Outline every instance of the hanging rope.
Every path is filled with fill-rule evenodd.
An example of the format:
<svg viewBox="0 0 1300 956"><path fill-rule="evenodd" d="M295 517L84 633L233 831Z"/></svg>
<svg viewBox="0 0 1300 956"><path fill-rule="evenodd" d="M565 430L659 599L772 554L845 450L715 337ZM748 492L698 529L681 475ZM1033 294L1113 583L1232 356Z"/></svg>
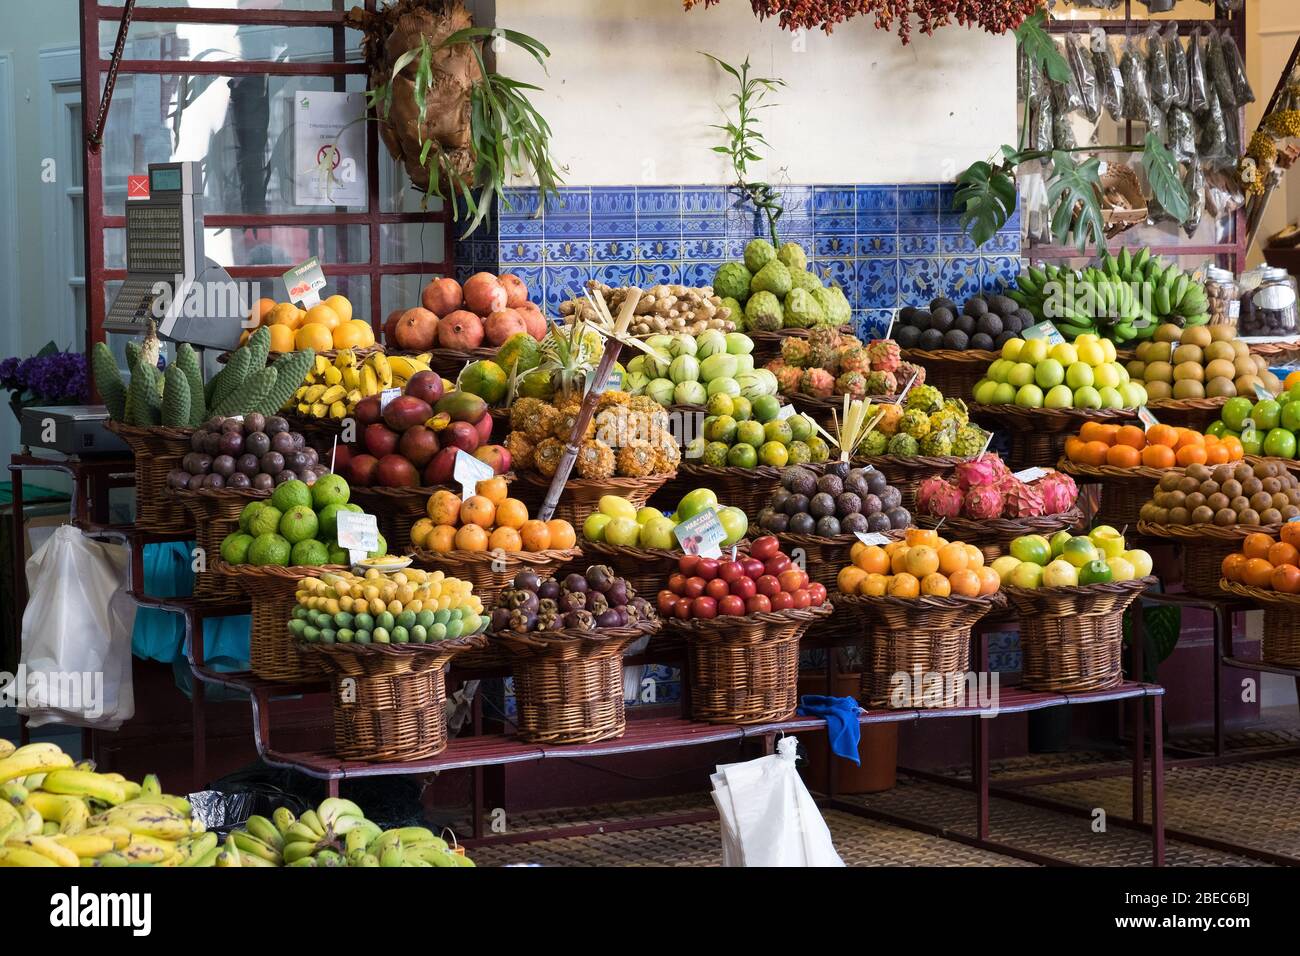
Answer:
<svg viewBox="0 0 1300 956"><path fill-rule="evenodd" d="M121 59L123 56L135 4L135 0L126 0L116 40L107 72L104 91L99 107L94 126L88 136L88 144L91 152L98 152L102 145L105 127Z"/></svg>

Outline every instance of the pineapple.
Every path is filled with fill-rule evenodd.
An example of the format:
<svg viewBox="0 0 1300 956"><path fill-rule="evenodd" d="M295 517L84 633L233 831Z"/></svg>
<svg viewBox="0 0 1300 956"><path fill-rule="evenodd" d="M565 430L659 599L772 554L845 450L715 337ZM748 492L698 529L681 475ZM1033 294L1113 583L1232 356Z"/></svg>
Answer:
<svg viewBox="0 0 1300 956"><path fill-rule="evenodd" d="M664 434L661 440L651 441L655 454L655 460L653 474L659 474L670 473L676 470L682 454L675 441L670 435Z"/></svg>
<svg viewBox="0 0 1300 956"><path fill-rule="evenodd" d="M564 444L553 437L547 437L535 446L533 455L534 465L538 473L545 477L552 477L555 473L564 452Z"/></svg>
<svg viewBox="0 0 1300 956"><path fill-rule="evenodd" d="M506 436L505 447L510 454L512 467L524 470L532 470L534 466L535 445L524 431L512 431Z"/></svg>
<svg viewBox="0 0 1300 956"><path fill-rule="evenodd" d="M629 477L644 477L653 474L656 456L654 448L649 441L638 439L632 439L619 450L617 457L617 473L622 476Z"/></svg>
<svg viewBox="0 0 1300 956"><path fill-rule="evenodd" d="M576 407L567 404L560 407L554 419L551 434L562 442L568 442L571 437L579 415L580 405ZM593 439L595 432L595 423L594 419L589 421L585 433L580 437L585 440Z"/></svg>
<svg viewBox="0 0 1300 956"><path fill-rule="evenodd" d="M576 470L581 478L590 479L605 479L614 475L616 467L616 457L614 452L609 446L590 438L582 442L578 450L576 462Z"/></svg>

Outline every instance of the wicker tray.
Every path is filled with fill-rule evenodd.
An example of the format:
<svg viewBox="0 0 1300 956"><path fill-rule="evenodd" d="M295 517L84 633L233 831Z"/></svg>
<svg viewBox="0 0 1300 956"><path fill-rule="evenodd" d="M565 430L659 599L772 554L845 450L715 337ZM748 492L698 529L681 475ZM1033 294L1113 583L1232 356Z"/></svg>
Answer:
<svg viewBox="0 0 1300 956"><path fill-rule="evenodd" d="M1219 597L1223 594L1219 586L1222 575L1222 561L1230 554L1240 550L1242 542L1249 534L1260 532L1277 537L1282 525L1263 525L1259 526L1194 524L1182 526L1155 524L1140 520L1137 526L1139 534L1169 541L1183 546L1183 585L1188 592L1205 597Z"/></svg>
<svg viewBox="0 0 1300 956"><path fill-rule="evenodd" d="M645 504L656 491L674 477L675 472L637 478L615 477L604 479L570 478L564 486L553 517L566 520L576 528L580 528L586 517L596 509L600 498L608 494L626 498L637 508ZM534 472L520 472L511 491L529 507L529 513L535 516L544 502L552 480Z"/></svg>
<svg viewBox="0 0 1300 956"><path fill-rule="evenodd" d="M735 506L751 517L757 515L780 485L781 468L762 465L751 468L724 466L718 467L684 459L679 463L674 479L664 484L656 496L659 501L671 500L673 505L687 492L700 487L709 487L717 494L720 506Z"/></svg>
<svg viewBox="0 0 1300 956"><path fill-rule="evenodd" d="M942 519L929 515L919 515L914 519L920 527L940 528L945 538L973 545L981 549L987 563L1006 553L1006 547L1013 538L1023 535L1037 534L1049 537L1059 531L1075 529L1083 522L1083 512L1076 506L1063 513L1033 517L980 520L958 517Z"/></svg>
<svg viewBox="0 0 1300 956"><path fill-rule="evenodd" d="M809 338L812 330L804 328L784 328L778 331L766 331L748 330L744 333L754 342L753 354L756 368L763 365L780 354L782 340L786 338ZM854 334L851 325L840 325L837 330L842 334Z"/></svg>
<svg viewBox="0 0 1300 956"><path fill-rule="evenodd" d="M588 743L622 736L626 728L622 655L628 644L659 629L658 620L636 627L589 631L569 630L522 634L495 632L490 637L512 664L516 702L518 736L525 741L555 745Z"/></svg>
<svg viewBox="0 0 1300 956"><path fill-rule="evenodd" d="M333 348L315 351L316 356L325 358L332 363L342 351L352 351L359 362L372 354L385 352L385 347L378 343L370 346L345 349ZM267 365L271 365L280 358L291 353L268 351ZM227 363L232 352L228 351L218 354L216 361L221 364Z"/></svg>
<svg viewBox="0 0 1300 956"><path fill-rule="evenodd" d="M1300 668L1300 595L1282 593L1221 579L1220 586L1223 591L1248 599L1263 607L1264 613L1261 649L1261 661L1271 665L1296 668Z"/></svg>
<svg viewBox="0 0 1300 956"><path fill-rule="evenodd" d="M405 761L433 757L448 746L444 665L458 653L485 645L486 638L476 635L426 644L327 644L298 642L301 656L316 663L334 684L331 696L335 753L342 759L373 762Z"/></svg>
<svg viewBox="0 0 1300 956"><path fill-rule="evenodd" d="M667 579L676 569L682 553L666 549L617 546L606 543L582 540L580 544L582 558L590 564L605 564L614 569L617 574L627 580L638 596L644 597L652 603L657 592L667 587ZM748 545L744 539L736 544L742 550Z"/></svg>
<svg viewBox="0 0 1300 956"><path fill-rule="evenodd" d="M1248 347L1251 353L1263 356L1271 362L1282 364L1300 361L1300 339L1290 341L1268 342L1249 342Z"/></svg>
<svg viewBox="0 0 1300 956"><path fill-rule="evenodd" d="M1161 423L1195 429L1202 432L1220 418L1222 409L1228 400L1226 396L1196 399L1162 399L1148 402L1147 407Z"/></svg>
<svg viewBox="0 0 1300 956"><path fill-rule="evenodd" d="M145 427L128 425L106 420L106 428L125 442L134 454L136 516L134 524L139 530L159 534L179 534L195 528L192 515L169 490L166 483L168 472L180 468L183 457L191 451L191 439L194 429L157 426Z"/></svg>
<svg viewBox="0 0 1300 956"><path fill-rule="evenodd" d="M437 348L429 351L428 367L445 379L455 380L466 364L477 360L494 358L497 350L492 348L480 348L469 350L462 350L446 348Z"/></svg>
<svg viewBox="0 0 1300 956"><path fill-rule="evenodd" d="M1156 581L1153 576L1130 581L1082 586L1028 589L1009 587L1003 589L1010 604L1020 616L1020 641L1022 653L1022 685L1029 689L1051 692L1075 692L1107 688L1122 682L1123 615L1128 606Z"/></svg>
<svg viewBox="0 0 1300 956"><path fill-rule="evenodd" d="M568 549L555 549L533 552L474 551L456 550L440 553L422 549L410 549L415 566L425 570L438 571L470 582L474 592L488 609L493 607L500 591L509 586L517 573L530 568L543 580L553 577L559 569L567 563L583 556L583 548L575 547Z"/></svg>
<svg viewBox="0 0 1300 956"><path fill-rule="evenodd" d="M209 559L209 569L234 579L251 600L252 620L250 631L250 667L255 675L265 680L284 682L306 682L320 679L323 675L319 661L299 654L299 643L288 634L286 625L297 605L296 594L298 582L308 577L318 577L323 573L350 570L342 566L298 567L231 565L218 559Z"/></svg>
<svg viewBox="0 0 1300 956"><path fill-rule="evenodd" d="M1099 483L1101 487L1100 504L1095 515L1098 520L1118 526L1137 524L1140 519L1140 511L1143 504L1150 499L1159 480L1169 470L1143 466L1124 468L1109 465L1097 466L1075 463L1062 456L1056 465L1056 469L1076 479L1081 483Z"/></svg>
<svg viewBox="0 0 1300 956"><path fill-rule="evenodd" d="M709 619L671 620L666 627L687 642L690 689L690 715L693 720L730 724L756 724L791 717L798 703L799 638L811 624L832 614L832 607L827 604L814 608L758 613L741 617L722 616Z"/></svg>
<svg viewBox="0 0 1300 956"><path fill-rule="evenodd" d="M792 554L792 549L801 549L804 554L804 569L811 580L823 584L830 592L836 588L839 571L848 563L851 548L858 540L854 534L848 533L832 537L784 532L774 532L784 552ZM902 540L906 534L906 529L895 529L881 533L893 540Z"/></svg>
<svg viewBox="0 0 1300 956"><path fill-rule="evenodd" d="M902 349L901 354L903 360L924 368L926 372L926 383L936 386L946 397L965 398L971 396L974 386L985 374L990 364L1000 356L1000 352L976 349L966 350L940 349L936 350Z"/></svg>
<svg viewBox="0 0 1300 956"><path fill-rule="evenodd" d="M196 544L204 551L206 558L219 557L222 540L238 528L238 519L244 508L251 502L270 499L272 492L249 489L200 489L192 491L187 489L171 492L194 517ZM196 598L216 602L225 601L240 602L244 601L244 592L235 579L216 571L196 574L193 593Z"/></svg>
<svg viewBox="0 0 1300 956"><path fill-rule="evenodd" d="M908 456L880 455L853 458L851 463L855 467L872 467L884 475L888 483L898 488L902 496L902 506L910 511L914 511L917 491L921 482L930 477L944 477L951 473L957 465L970 459L953 456Z"/></svg>
<svg viewBox="0 0 1300 956"><path fill-rule="evenodd" d="M860 614L867 627L866 653L862 675L861 702L866 706L903 708L953 706L961 701L966 673L970 665L971 628L982 617L1002 605L1003 599L997 594L980 597L951 596L947 597L923 596L911 600L888 596L872 597L835 593L832 598L837 610L853 610ZM933 674L944 675L943 700L933 701L918 677ZM909 678L900 688L896 674Z"/></svg>

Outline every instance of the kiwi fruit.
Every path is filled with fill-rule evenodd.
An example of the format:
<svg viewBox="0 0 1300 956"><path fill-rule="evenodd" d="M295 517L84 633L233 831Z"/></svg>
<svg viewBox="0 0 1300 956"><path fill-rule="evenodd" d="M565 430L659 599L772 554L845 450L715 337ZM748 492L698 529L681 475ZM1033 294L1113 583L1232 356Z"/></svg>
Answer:
<svg viewBox="0 0 1300 956"><path fill-rule="evenodd" d="M1211 478L1211 473L1209 467L1202 463L1193 463L1184 470L1187 476L1195 479L1199 482L1205 482Z"/></svg>
<svg viewBox="0 0 1300 956"><path fill-rule="evenodd" d="M1220 490L1229 500L1242 494L1243 487L1241 482L1234 477L1226 481L1221 483Z"/></svg>
<svg viewBox="0 0 1300 956"><path fill-rule="evenodd" d="M1192 361L1186 361L1178 364L1174 367L1174 372L1173 377L1175 382L1189 379L1200 383L1204 378L1204 368L1199 363Z"/></svg>
<svg viewBox="0 0 1300 956"><path fill-rule="evenodd" d="M1250 353L1248 344L1238 339L1234 339L1230 343L1234 351L1235 357L1250 357Z"/></svg>
<svg viewBox="0 0 1300 956"><path fill-rule="evenodd" d="M1208 326L1211 338L1215 342L1236 340L1237 332L1235 326L1226 324Z"/></svg>
<svg viewBox="0 0 1300 956"><path fill-rule="evenodd" d="M1234 362L1234 367L1236 371L1237 377L1247 376L1248 375L1252 376L1256 375L1257 370L1254 363L1249 355L1244 356L1238 355Z"/></svg>
<svg viewBox="0 0 1300 956"><path fill-rule="evenodd" d="M1217 512L1228 508L1230 499L1223 492L1218 492L1207 495L1206 504Z"/></svg>
<svg viewBox="0 0 1300 956"><path fill-rule="evenodd" d="M1280 509L1282 518L1284 521L1288 521L1297 516L1300 516L1300 506L1292 504Z"/></svg>
<svg viewBox="0 0 1300 956"><path fill-rule="evenodd" d="M1230 479L1233 477L1233 466L1225 463L1216 466L1213 471L1211 476L1212 480L1221 483Z"/></svg>
<svg viewBox="0 0 1300 956"><path fill-rule="evenodd" d="M1144 371L1144 377L1146 381L1151 382L1156 381L1167 382L1172 380L1174 371L1173 367L1168 361L1160 360L1156 360L1148 363Z"/></svg>
<svg viewBox="0 0 1300 956"><path fill-rule="evenodd" d="M1243 461L1237 463L1234 469L1234 478L1240 482L1254 476L1255 472L1250 464Z"/></svg>
<svg viewBox="0 0 1300 956"><path fill-rule="evenodd" d="M1171 491L1176 489L1183 476L1176 472L1169 471L1160 477L1158 484L1159 491Z"/></svg>
<svg viewBox="0 0 1300 956"><path fill-rule="evenodd" d="M1260 524L1260 516L1258 512L1252 508L1242 509L1238 516L1238 523L1249 526L1256 526Z"/></svg>
<svg viewBox="0 0 1300 956"><path fill-rule="evenodd" d="M1177 507L1169 510L1168 523L1178 525L1185 525L1190 523L1190 512L1184 507Z"/></svg>
<svg viewBox="0 0 1300 956"><path fill-rule="evenodd" d="M1282 516L1280 510L1276 508L1270 508L1260 512L1260 523L1266 525L1273 525L1282 523Z"/></svg>
<svg viewBox="0 0 1300 956"><path fill-rule="evenodd" d="M1173 351L1172 360L1175 365L1190 362L1200 365L1203 360L1203 351L1198 345L1180 345Z"/></svg>
<svg viewBox="0 0 1300 956"><path fill-rule="evenodd" d="M1146 362L1140 359L1136 359L1128 362L1125 367L1131 379L1141 381L1145 379Z"/></svg>
<svg viewBox="0 0 1300 956"><path fill-rule="evenodd" d="M1204 481L1199 489L1200 493L1208 497L1220 491L1220 483L1212 478Z"/></svg>
<svg viewBox="0 0 1300 956"><path fill-rule="evenodd" d="M1173 347L1171 343L1167 341L1154 341L1149 344L1147 355L1144 360L1149 363L1156 361L1169 361L1172 355Z"/></svg>
<svg viewBox="0 0 1300 956"><path fill-rule="evenodd" d="M1222 341L1214 341L1204 348L1204 356L1207 362L1221 360L1225 360L1231 362L1235 359L1236 353L1230 342Z"/></svg>
<svg viewBox="0 0 1300 956"><path fill-rule="evenodd" d="M1241 494L1246 497L1250 497L1262 490L1262 480L1257 477L1251 477L1241 482L1242 491Z"/></svg>
<svg viewBox="0 0 1300 956"><path fill-rule="evenodd" d="M1171 384L1166 381L1145 381L1144 386L1148 395L1149 400L1154 401L1163 400L1171 398L1173 390Z"/></svg>
<svg viewBox="0 0 1300 956"><path fill-rule="evenodd" d="M1197 524L1205 524L1212 523L1214 518L1214 511L1206 505L1201 505L1191 510L1191 522Z"/></svg>
<svg viewBox="0 0 1300 956"><path fill-rule="evenodd" d="M1235 512L1240 513L1249 507L1249 500L1245 495L1240 495L1229 501L1229 508Z"/></svg>
<svg viewBox="0 0 1300 956"><path fill-rule="evenodd" d="M1234 384L1239 395L1245 395L1253 399L1255 392L1255 386L1260 383L1259 378L1252 374L1240 375L1235 381Z"/></svg>
<svg viewBox="0 0 1300 956"><path fill-rule="evenodd" d="M1191 378L1176 381L1172 389L1172 398L1177 399L1199 399L1205 397L1205 388L1200 381Z"/></svg>
<svg viewBox="0 0 1300 956"><path fill-rule="evenodd" d="M1252 495L1249 500L1250 508L1258 512L1265 510L1272 507L1272 496L1262 490Z"/></svg>
<svg viewBox="0 0 1300 956"><path fill-rule="evenodd" d="M1216 358L1208 362L1204 367L1204 375L1206 379L1221 378L1232 379L1236 377L1236 373L1235 366L1231 360L1222 358Z"/></svg>
<svg viewBox="0 0 1300 956"><path fill-rule="evenodd" d="M1184 500L1184 507L1195 510L1205 505L1207 496L1198 491L1187 495Z"/></svg>
<svg viewBox="0 0 1300 956"><path fill-rule="evenodd" d="M1180 480L1177 487L1177 491L1187 494L1198 491L1200 487L1200 481L1190 474L1185 474Z"/></svg>

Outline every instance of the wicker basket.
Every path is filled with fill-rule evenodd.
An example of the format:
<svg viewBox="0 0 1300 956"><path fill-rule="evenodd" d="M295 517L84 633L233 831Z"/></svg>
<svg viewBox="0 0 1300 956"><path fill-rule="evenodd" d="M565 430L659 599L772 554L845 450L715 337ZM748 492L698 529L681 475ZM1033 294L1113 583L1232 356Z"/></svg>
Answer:
<svg viewBox="0 0 1300 956"><path fill-rule="evenodd" d="M435 756L446 748L448 740L444 670L447 662L458 653L487 643L483 636L470 636L421 645L337 644L301 643L303 657L312 661L328 674L333 685L332 706L335 755L346 760L374 762L408 761Z"/></svg>
<svg viewBox="0 0 1300 956"><path fill-rule="evenodd" d="M822 583L830 592L835 589L839 572L850 560L850 550L859 539L852 533L829 537L815 535L781 532L775 534L784 552L790 555L795 548L804 551L804 568L812 581ZM902 540L906 534L906 529L896 529L881 533L893 540Z"/></svg>
<svg viewBox="0 0 1300 956"><path fill-rule="evenodd" d="M1020 617L1020 642L1022 654L1022 685L1029 689L1048 692L1074 692L1104 689L1122 682L1123 614L1131 603L1156 580L1153 576L1129 581L1071 587L1046 587L1034 589L1004 588L1007 599Z"/></svg>
<svg viewBox="0 0 1300 956"><path fill-rule="evenodd" d="M1147 407L1162 424L1189 428L1202 432L1219 419L1224 405L1229 399L1225 396L1196 399L1165 399L1148 402Z"/></svg>
<svg viewBox="0 0 1300 956"><path fill-rule="evenodd" d="M1236 525L1221 526L1208 524L1176 525L1160 525L1140 520L1137 527L1139 534L1182 545L1183 563L1183 584L1187 592L1204 597L1222 597L1220 586L1223 561L1229 554L1240 551L1243 540L1251 533L1262 532L1277 537L1282 525L1264 525L1258 526Z"/></svg>
<svg viewBox="0 0 1300 956"><path fill-rule="evenodd" d="M857 610L868 626L861 690L863 706L902 708L952 706L960 702L964 689L964 677L970 666L971 629L978 620L1003 603L999 594L980 597L926 596L910 599L887 596L871 597L836 593L832 598L837 610ZM928 675L943 675L943 699L937 702L927 690ZM898 686L897 675L904 675L910 685Z"/></svg>
<svg viewBox="0 0 1300 956"><path fill-rule="evenodd" d="M717 494L720 505L737 507L750 516L756 516L780 485L781 469L773 466L759 466L752 468L707 465L684 459L679 463L675 478L657 491L656 500L668 507L674 507L683 495L696 488L708 487Z"/></svg>
<svg viewBox="0 0 1300 956"><path fill-rule="evenodd" d="M454 381L467 364L477 360L494 358L497 350L490 348L478 348L470 350L462 350L447 348L436 348L429 352L428 366L442 377Z"/></svg>
<svg viewBox="0 0 1300 956"><path fill-rule="evenodd" d="M854 467L871 467L881 472L889 483L900 490L903 508L914 512L917 491L921 482L930 477L947 477L957 465L970 459L953 456L907 456L881 455L855 458L851 461Z"/></svg>
<svg viewBox="0 0 1300 956"><path fill-rule="evenodd" d="M502 649L512 665L517 717L517 735L525 741L547 744L588 743L622 736L626 727L622 655L629 643L658 629L658 622L642 626L594 631L569 630L520 634L498 632L491 635L491 641Z"/></svg>
<svg viewBox="0 0 1300 956"><path fill-rule="evenodd" d="M582 548L575 547L568 549L553 549L535 552L474 551L456 550L441 553L420 549L410 550L415 566L430 571L442 570L445 574L470 582L474 592L488 608L494 607L497 596L502 589L510 586L516 574L526 569L532 570L543 580L553 577L559 569L567 563L583 556Z"/></svg>
<svg viewBox="0 0 1300 956"><path fill-rule="evenodd" d="M1136 409L1065 409L1031 408L1008 404L984 404L974 403L969 406L971 418L982 422L991 422L1011 433L1012 446L1006 462L1014 472L1031 467L1050 467L1062 457L1067 438L1076 433L1085 422L1125 423L1137 420Z"/></svg>
<svg viewBox="0 0 1300 956"><path fill-rule="evenodd" d="M250 631L250 668L256 676L265 680L283 682L305 682L319 680L323 675L318 659L303 656L299 651L299 642L290 637L285 628L296 606L296 591L298 582L308 577L317 577L326 572L349 570L340 566L298 567L234 565L216 559L209 561L209 569L233 578L252 601L252 621Z"/></svg>
<svg viewBox="0 0 1300 956"><path fill-rule="evenodd" d="M914 349L902 349L901 353L903 360L918 365L926 370L925 383L937 387L945 396L965 399L971 396L975 385L985 374L990 364L999 357L999 352L974 349L961 351L945 349L932 350Z"/></svg>
<svg viewBox="0 0 1300 956"><path fill-rule="evenodd" d="M745 333L754 343L753 355L755 367L760 367L780 355L782 341L787 338L809 338L813 330L806 328L784 328L778 331L767 331L749 330ZM838 327L837 331L843 334L853 334L852 326L846 324Z"/></svg>
<svg viewBox="0 0 1300 956"><path fill-rule="evenodd" d="M183 457L190 452L193 429L157 426L149 427L133 426L107 420L106 427L128 445L134 456L136 515L134 525L141 531L165 535L178 534L193 530L195 525L191 514L167 487L167 476L170 471L180 468Z"/></svg>
<svg viewBox="0 0 1300 956"><path fill-rule="evenodd" d="M379 344L348 349L353 353L359 362L373 354L385 352L385 348ZM333 363L343 349L330 348L318 351L314 354ZM271 364L288 353L269 351L267 357L267 366ZM232 353L228 351L218 355L216 361L221 364L227 363Z"/></svg>
<svg viewBox="0 0 1300 956"><path fill-rule="evenodd" d="M1248 346L1251 353L1263 356L1273 365L1283 365L1300 362L1300 339L1295 339L1288 341L1264 342L1249 342Z"/></svg>
<svg viewBox="0 0 1300 956"><path fill-rule="evenodd" d="M798 703L799 638L813 622L832 614L829 604L814 608L758 613L741 617L723 617L671 621L668 628L685 640L688 650L691 719L713 723L757 724L791 717Z"/></svg>
<svg viewBox="0 0 1300 956"><path fill-rule="evenodd" d="M620 576L626 579L637 595L653 602L655 594L667 586L667 579L676 571L681 553L665 549L617 546L604 542L585 541L581 541L581 557L590 564L606 564ZM737 546L743 550L748 544L742 539Z"/></svg>
<svg viewBox="0 0 1300 956"><path fill-rule="evenodd" d="M1270 665L1295 668L1300 668L1300 595L1284 593L1254 587L1222 579L1220 586L1224 591L1250 600L1261 606L1264 612L1261 648L1261 661Z"/></svg>
<svg viewBox="0 0 1300 956"><path fill-rule="evenodd" d="M658 489L674 477L675 472L637 478L613 477L602 479L570 478L564 486L554 513L552 517L566 520L577 529L584 521L598 506L599 499L606 494L626 498L637 508L645 504ZM517 498L524 501L532 515L536 515L544 502L552 480L534 472L521 472L511 490Z"/></svg>
<svg viewBox="0 0 1300 956"><path fill-rule="evenodd" d="M376 517L390 553L401 553L412 547L411 530L416 522L426 516L429 499L437 490L449 490L459 494L460 489L442 486L400 487L351 486L349 501L359 505L368 513ZM508 481L514 476L508 473L505 477Z"/></svg>
<svg viewBox="0 0 1300 956"><path fill-rule="evenodd" d="M1012 539L1023 535L1036 534L1049 537L1059 531L1077 529L1083 521L1083 512L1076 506L1060 514L1017 518L1005 518L982 520L958 517L943 519L928 515L917 516L915 520L920 527L939 528L945 538L973 545L981 550L986 562L991 562L1006 553L1006 547Z"/></svg>
<svg viewBox="0 0 1300 956"><path fill-rule="evenodd" d="M1117 526L1136 525L1140 519L1140 508L1152 497L1157 483L1167 470L1144 466L1125 468L1107 465L1097 466L1076 463L1062 457L1055 466L1060 471L1073 477L1080 483L1099 483L1101 487L1100 504L1095 519Z"/></svg>
<svg viewBox="0 0 1300 956"><path fill-rule="evenodd" d="M196 542L208 558L220 557L222 539L237 529L240 514L250 502L270 499L271 492L249 489L201 489L193 491L181 490L171 492L194 517ZM226 601L241 602L246 598L236 579L221 573L213 572L196 574L193 593L195 598L215 602Z"/></svg>

